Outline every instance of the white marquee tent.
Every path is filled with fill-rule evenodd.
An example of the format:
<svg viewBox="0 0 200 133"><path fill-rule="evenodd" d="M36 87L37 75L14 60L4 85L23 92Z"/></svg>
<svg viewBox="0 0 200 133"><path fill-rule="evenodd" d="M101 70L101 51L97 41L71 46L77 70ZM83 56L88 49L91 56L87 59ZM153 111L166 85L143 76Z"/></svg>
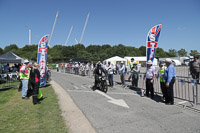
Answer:
<svg viewBox="0 0 200 133"><path fill-rule="evenodd" d="M123 58L127 60L127 64L125 65L128 65L130 63L131 59L132 58L134 58L134 60L137 64L141 64L142 66L146 66L146 61L147 63L146 56L136 57L131 57L126 56L126 57ZM154 57L153 65L156 66L158 65L158 60L155 58Z"/></svg>
<svg viewBox="0 0 200 133"><path fill-rule="evenodd" d="M115 57L112 57L103 61L103 63L109 64L108 63L108 62L112 62L110 63L115 65L116 63L120 64L122 60L125 64L127 64L127 60L118 56L113 56Z"/></svg>

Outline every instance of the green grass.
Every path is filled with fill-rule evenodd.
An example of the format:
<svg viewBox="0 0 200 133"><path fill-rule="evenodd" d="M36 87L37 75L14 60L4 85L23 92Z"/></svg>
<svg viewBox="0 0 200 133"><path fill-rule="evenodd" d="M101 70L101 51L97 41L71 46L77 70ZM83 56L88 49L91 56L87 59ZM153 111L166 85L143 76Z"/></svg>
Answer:
<svg viewBox="0 0 200 133"><path fill-rule="evenodd" d="M66 133L67 131L64 121L61 115L61 111L58 104L58 100L51 86L41 88L44 97L46 97L42 102L41 100L41 104L33 105L32 102L32 97L28 100L22 100L21 97L21 92L17 92L17 88L13 88L8 90L2 91L0 91L0 132L3 133L56 133Z"/></svg>

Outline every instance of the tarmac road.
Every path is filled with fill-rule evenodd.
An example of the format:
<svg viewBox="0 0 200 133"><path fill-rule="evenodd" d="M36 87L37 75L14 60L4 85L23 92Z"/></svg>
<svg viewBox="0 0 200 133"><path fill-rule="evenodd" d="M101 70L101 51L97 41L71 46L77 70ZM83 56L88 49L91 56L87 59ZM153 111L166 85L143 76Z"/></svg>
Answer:
<svg viewBox="0 0 200 133"><path fill-rule="evenodd" d="M88 77L84 77L77 75L70 74L64 73L58 73L52 70L52 79L59 84L62 88L66 90L73 100L89 121L94 128L98 133L161 133L200 133L200 113L185 109L181 107L174 105L166 105L159 100L153 100L149 98L145 97L140 97L137 92L127 88L123 88L119 85L115 85L114 88L109 88L108 93L104 94L98 91L94 91L90 88L94 85L94 79Z"/></svg>

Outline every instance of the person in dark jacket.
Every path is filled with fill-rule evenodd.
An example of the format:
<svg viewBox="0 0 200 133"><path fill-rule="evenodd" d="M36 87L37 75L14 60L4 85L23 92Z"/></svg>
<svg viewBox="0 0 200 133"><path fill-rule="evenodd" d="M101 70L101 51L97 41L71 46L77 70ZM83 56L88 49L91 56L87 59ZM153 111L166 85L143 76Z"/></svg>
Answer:
<svg viewBox="0 0 200 133"><path fill-rule="evenodd" d="M97 66L94 71L95 79L95 89L97 88L97 84L101 81L99 81L99 76L102 76L103 72L106 76L106 74L105 70L101 67L101 63L99 62L97 65Z"/></svg>
<svg viewBox="0 0 200 133"><path fill-rule="evenodd" d="M196 56L195 55L193 62L192 60L189 65L190 68L190 72L192 76L192 78L196 80L196 83L199 83L200 67L200 61L197 59L200 57Z"/></svg>
<svg viewBox="0 0 200 133"><path fill-rule="evenodd" d="M30 72L30 83L33 89L33 95L32 93L33 102L34 106L36 104L39 104L40 103L38 99L38 93L40 82L40 73L38 69L38 64L36 63L35 62Z"/></svg>

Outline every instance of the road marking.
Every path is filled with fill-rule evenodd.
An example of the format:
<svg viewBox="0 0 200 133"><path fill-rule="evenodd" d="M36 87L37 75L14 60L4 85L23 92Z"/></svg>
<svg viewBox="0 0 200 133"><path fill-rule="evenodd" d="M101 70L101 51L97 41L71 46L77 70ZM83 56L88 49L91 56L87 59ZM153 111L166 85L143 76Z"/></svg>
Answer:
<svg viewBox="0 0 200 133"><path fill-rule="evenodd" d="M114 104L115 104L119 106L126 107L124 108L129 108L129 107L123 99L115 99L109 96L103 92L99 91L100 90L96 90L94 91L105 97L111 100L107 101Z"/></svg>
<svg viewBox="0 0 200 133"><path fill-rule="evenodd" d="M77 86L74 86L75 89L80 90Z"/></svg>
<svg viewBox="0 0 200 133"><path fill-rule="evenodd" d="M82 85L80 86L85 89L86 89L86 87Z"/></svg>
<svg viewBox="0 0 200 133"><path fill-rule="evenodd" d="M123 95L137 95L139 94L131 93L124 93L112 92L108 92L106 93L110 94Z"/></svg>

